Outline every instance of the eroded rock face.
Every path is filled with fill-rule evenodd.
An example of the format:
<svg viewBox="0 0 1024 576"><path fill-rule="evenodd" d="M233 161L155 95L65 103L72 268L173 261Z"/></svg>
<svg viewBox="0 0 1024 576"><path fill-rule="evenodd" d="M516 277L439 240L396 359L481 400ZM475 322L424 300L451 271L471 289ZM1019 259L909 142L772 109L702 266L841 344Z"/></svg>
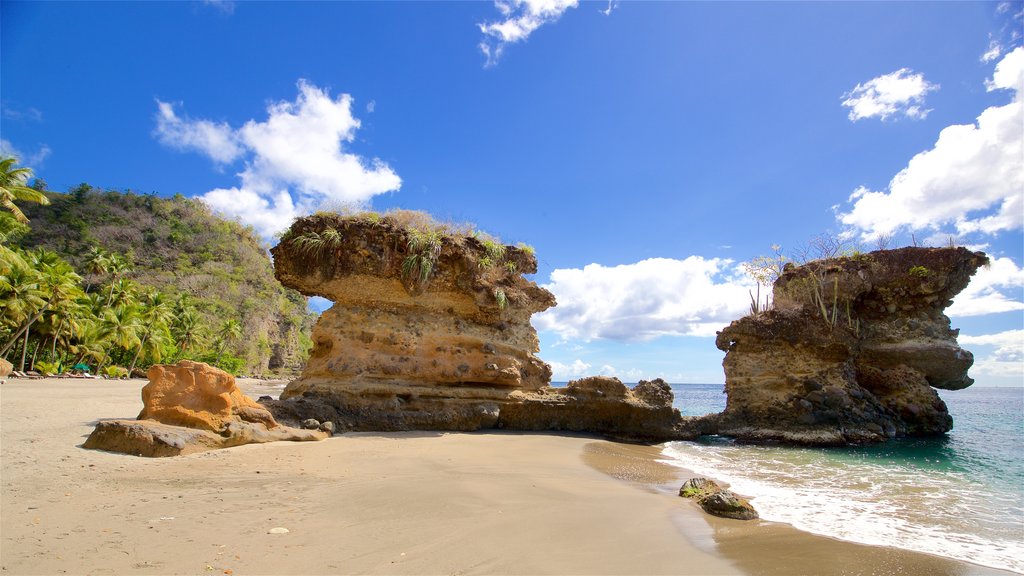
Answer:
<svg viewBox="0 0 1024 576"><path fill-rule="evenodd" d="M298 220L274 250L275 273L282 283L307 295L317 295L332 300L335 306L324 312L313 331L314 348L303 375L287 387L281 399L306 396L325 402L358 427L377 430L428 429L470 430L495 425L499 405L514 391L536 391L550 382L551 368L535 356L539 344L529 316L555 305L554 296L521 275L536 272L536 260L529 250L446 231L434 225L410 226L391 217L346 217L322 214ZM308 247L323 238L331 239L321 251Z"/></svg>
<svg viewBox="0 0 1024 576"><path fill-rule="evenodd" d="M330 435L326 431L300 430L278 424L268 410L242 393L230 374L203 363L183 360L175 365L154 365L148 372L150 382L142 389L143 409L136 420L111 420L99 422L82 447L150 457L174 456L246 444L286 440L298 441L323 439Z"/></svg>
<svg viewBox="0 0 1024 576"><path fill-rule="evenodd" d="M779 441L813 445L833 445L884 440L895 436L943 434L952 428L952 418L933 388L960 389L974 382L966 375L974 356L959 347L943 311L980 266L988 262L986 255L961 248L904 248L845 258L829 259L787 269L774 285L774 310L739 319L718 334L716 345L725 352L727 407L721 416L719 433L750 441Z"/></svg>
<svg viewBox="0 0 1024 576"><path fill-rule="evenodd" d="M247 396L238 388L232 375L201 362L183 360L175 365L153 365L148 372L149 383L142 388L143 409L138 416L139 420L154 420L171 425L220 432L231 422L238 420L264 424L269 430L278 426L270 412Z"/></svg>
<svg viewBox="0 0 1024 576"><path fill-rule="evenodd" d="M505 429L542 431L551 430L598 433L614 438L632 441L663 441L675 439L692 439L701 433L695 423L681 417L679 411L672 407L673 396L668 384L662 380L642 381L631 390L615 377L595 376L569 382L565 388L546 388L533 392L518 392L512 395L513 401L502 406L497 426Z"/></svg>

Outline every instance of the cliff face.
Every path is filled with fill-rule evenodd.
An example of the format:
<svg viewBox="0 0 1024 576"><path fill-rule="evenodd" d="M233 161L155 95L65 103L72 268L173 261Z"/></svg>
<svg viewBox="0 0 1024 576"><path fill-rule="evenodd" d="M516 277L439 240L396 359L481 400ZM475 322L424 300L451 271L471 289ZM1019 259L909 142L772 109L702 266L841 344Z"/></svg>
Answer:
<svg viewBox="0 0 1024 576"><path fill-rule="evenodd" d="M774 286L774 310L739 319L719 333L715 344L725 352L727 406L719 421L719 433L751 441L778 441L817 445L878 441L897 436L942 434L953 428L946 406L932 388L958 390L974 383L967 374L974 357L957 345L956 335L943 311L981 265L988 263L986 255L961 248L906 248L813 262L799 267L788 266Z"/></svg>
<svg viewBox="0 0 1024 576"><path fill-rule="evenodd" d="M422 219L422 215L403 213L385 216L370 214L345 217L324 213L298 220L273 251L276 276L283 284L307 295L319 295L336 303L322 315L313 332L314 349L301 378L289 384L281 399L302 396L318 398L372 429L409 429L413 428L476 429L497 418L497 402L505 400L513 390L534 391L550 382L550 367L533 355L540 346L529 317L556 304L553 295L521 275L536 272L536 260L530 249L504 245L487 238L459 232Z"/></svg>

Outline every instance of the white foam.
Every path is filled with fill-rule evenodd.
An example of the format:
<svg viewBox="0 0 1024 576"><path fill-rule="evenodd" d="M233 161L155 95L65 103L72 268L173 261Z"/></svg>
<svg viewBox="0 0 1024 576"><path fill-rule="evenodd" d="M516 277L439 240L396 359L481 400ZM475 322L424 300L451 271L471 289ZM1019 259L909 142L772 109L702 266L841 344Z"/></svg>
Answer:
<svg viewBox="0 0 1024 576"><path fill-rule="evenodd" d="M712 446L674 441L664 446L665 463L683 467L729 484L732 490L749 498L763 519L787 523L805 531L858 543L889 546L947 557L995 568L1024 571L1024 541L1019 523L1024 514L1012 497L1000 496L961 473L886 465L865 460L830 458L821 451L750 446Z"/></svg>

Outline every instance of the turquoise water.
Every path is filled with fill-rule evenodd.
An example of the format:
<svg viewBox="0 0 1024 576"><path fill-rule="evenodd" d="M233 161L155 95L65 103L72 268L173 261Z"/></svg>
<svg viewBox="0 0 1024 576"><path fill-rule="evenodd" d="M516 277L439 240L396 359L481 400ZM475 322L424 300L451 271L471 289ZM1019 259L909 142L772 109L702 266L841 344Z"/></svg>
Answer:
<svg viewBox="0 0 1024 576"><path fill-rule="evenodd" d="M733 490L750 497L763 519L789 523L803 530L854 542L891 546L954 558L996 568L1024 571L1024 388L988 388L975 386L961 391L939 391L954 418L954 430L944 438L897 440L874 446L822 449L744 446L716 436L697 442L674 442L664 445L665 461L729 483ZM722 385L673 385L676 406L685 415L699 415L723 410L725 403Z"/></svg>

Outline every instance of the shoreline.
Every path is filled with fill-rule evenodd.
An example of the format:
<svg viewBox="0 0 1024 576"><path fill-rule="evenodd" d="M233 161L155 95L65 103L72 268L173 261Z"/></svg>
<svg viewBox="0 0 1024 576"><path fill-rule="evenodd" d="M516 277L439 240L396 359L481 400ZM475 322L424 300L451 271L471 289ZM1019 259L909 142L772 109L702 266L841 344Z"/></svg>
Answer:
<svg viewBox="0 0 1024 576"><path fill-rule="evenodd" d="M498 432L456 433L435 432L349 433L319 442L252 445L182 457L147 459L79 448L98 419L135 417L141 407L139 392L146 380L17 379L0 386L0 535L0 569L3 573L164 574L178 573L249 574L404 573L484 574L497 573L580 574L732 574L857 573L1010 574L953 560L896 549L853 544L803 532L787 525L761 521L747 523L708 517L692 503L674 496L684 470L659 462L659 447L615 443L584 436ZM254 398L281 382L239 381L241 389ZM288 534L267 534L277 526L289 529Z"/></svg>

